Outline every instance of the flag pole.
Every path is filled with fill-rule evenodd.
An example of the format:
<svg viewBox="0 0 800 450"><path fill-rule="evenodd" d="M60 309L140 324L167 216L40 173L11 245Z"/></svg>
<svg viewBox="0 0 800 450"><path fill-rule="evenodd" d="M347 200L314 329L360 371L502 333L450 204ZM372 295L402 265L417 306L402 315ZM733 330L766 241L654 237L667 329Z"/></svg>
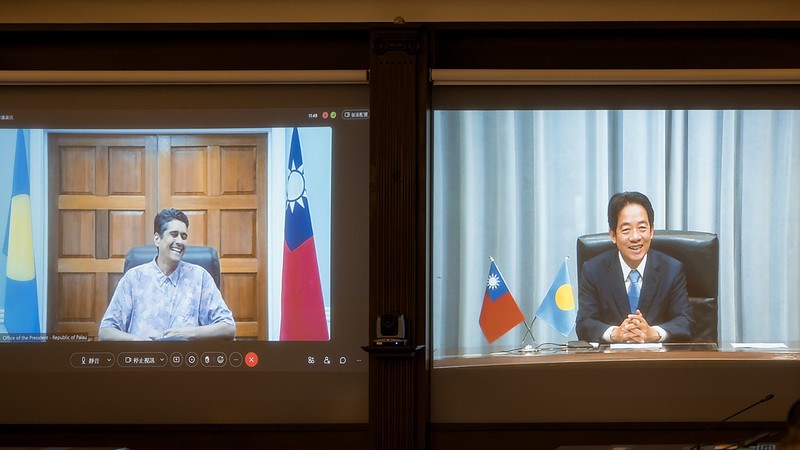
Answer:
<svg viewBox="0 0 800 450"><path fill-rule="evenodd" d="M531 350L536 341L532 330L533 323L537 320L535 315L530 325L528 325L527 321L523 321L526 327L526 332L524 336L520 345L526 350ZM528 349L525 344L528 335L532 336L531 337L531 343ZM495 261L492 256L489 256L490 262L494 263Z"/></svg>
<svg viewBox="0 0 800 450"><path fill-rule="evenodd" d="M535 321L537 317L535 314L534 317L529 326L527 321L524 322L527 330L524 336L523 336L521 344L520 344L525 351L532 351L536 342L533 332L532 328ZM531 340L531 344L526 345L525 343L527 338L530 334Z"/></svg>

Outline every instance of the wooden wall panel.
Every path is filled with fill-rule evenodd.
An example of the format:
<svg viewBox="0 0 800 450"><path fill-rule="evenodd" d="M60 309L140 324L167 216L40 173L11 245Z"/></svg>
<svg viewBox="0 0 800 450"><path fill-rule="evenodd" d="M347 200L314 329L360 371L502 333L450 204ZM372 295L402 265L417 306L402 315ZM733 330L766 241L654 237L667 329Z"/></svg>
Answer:
<svg viewBox="0 0 800 450"><path fill-rule="evenodd" d="M207 154L205 148L173 148L171 154L171 171L172 195L205 195L207 191Z"/></svg>
<svg viewBox="0 0 800 450"><path fill-rule="evenodd" d="M60 154L61 159L60 186L60 194L93 194L95 190L95 148L91 147L67 147L61 149Z"/></svg>
<svg viewBox="0 0 800 450"><path fill-rule="evenodd" d="M143 195L139 196L132 195L128 196L106 196L74 195L64 194L58 196L56 203L59 210L91 209L134 210L140 210L151 209L150 204L155 200Z"/></svg>
<svg viewBox="0 0 800 450"><path fill-rule="evenodd" d="M104 209L95 209L95 228L97 232L95 236L95 259L108 260L110 249L109 245L112 240L109 234L109 211Z"/></svg>
<svg viewBox="0 0 800 450"><path fill-rule="evenodd" d="M215 247L221 256L223 294L237 318L237 337L247 339L266 338L266 221L264 209L266 194L266 134L166 135L52 134L50 146L50 172L58 175L51 185L51 202L59 211L59 220L51 227L59 236L51 245L59 256L53 267L59 279L50 287L51 313L55 329L87 332L96 336L98 323L121 276L122 260L130 247L152 243L152 219L159 209L173 207L184 210L190 218L189 245L209 245ZM91 287L86 279L90 274L95 277Z"/></svg>
<svg viewBox="0 0 800 450"><path fill-rule="evenodd" d="M109 163L108 146L104 145L97 145L95 148L95 153L94 157L95 161L95 172L94 189L93 194L96 196L108 196L109 190L109 178L112 178L109 173Z"/></svg>
<svg viewBox="0 0 800 450"><path fill-rule="evenodd" d="M207 167L206 192L209 197L219 197L221 194L221 146L216 144L207 145L207 154L208 162Z"/></svg>
<svg viewBox="0 0 800 450"><path fill-rule="evenodd" d="M208 213L204 210L199 211L185 210L184 211L189 219L188 238L188 245L208 245Z"/></svg>
<svg viewBox="0 0 800 450"><path fill-rule="evenodd" d="M61 216L62 232L60 237L61 243L61 249L58 256L65 257L78 257L93 258L95 255L95 239L96 233L95 222L96 216L94 211L80 210L73 211L62 211Z"/></svg>
<svg viewBox="0 0 800 450"><path fill-rule="evenodd" d="M84 134L62 134L54 133L49 136L50 205L58 213L50 225L50 251L58 257L49 264L51 277L48 287L50 330L62 332L80 332L96 336L99 323L122 270L124 257L130 247L147 243L151 239L148 224L155 213L156 195L157 140L154 136L138 135Z"/></svg>
<svg viewBox="0 0 800 450"><path fill-rule="evenodd" d="M220 213L220 228L225 231L220 235L220 246L219 251L221 257L233 257L237 258L246 257L255 258L257 245L256 241L257 233L257 210L222 210Z"/></svg>
<svg viewBox="0 0 800 450"><path fill-rule="evenodd" d="M159 185L159 204L184 210L190 218L189 245L208 245L216 248L220 256L223 295L237 319L237 339L266 339L266 213L264 209L266 196L266 134L189 134L158 136Z"/></svg>
<svg viewBox="0 0 800 450"><path fill-rule="evenodd" d="M144 245L152 242L152 233L147 225L148 221L144 215L144 211L109 211L109 256L113 258L116 257L124 258L128 250L134 246Z"/></svg>
<svg viewBox="0 0 800 450"><path fill-rule="evenodd" d="M113 174L109 179L109 188L108 190L110 195L144 195L145 191L146 176L145 151L144 147L118 147L109 149L109 172Z"/></svg>
<svg viewBox="0 0 800 450"><path fill-rule="evenodd" d="M57 262L57 269L58 273L86 273L90 272L121 273L123 269L124 262L122 258L106 259L74 258L59 258Z"/></svg>
<svg viewBox="0 0 800 450"><path fill-rule="evenodd" d="M95 274L91 273L69 273L60 275L59 321L78 322L90 322L94 320L94 308Z"/></svg>
<svg viewBox="0 0 800 450"><path fill-rule="evenodd" d="M221 193L224 195L256 194L256 149L254 146L246 147L231 146L221 148Z"/></svg>
<svg viewBox="0 0 800 450"><path fill-rule="evenodd" d="M257 294L257 277L255 273L227 273L223 275L222 290L223 297L228 305L234 313L235 320L239 323L244 322L255 322L259 319L257 318L258 310L256 302Z"/></svg>

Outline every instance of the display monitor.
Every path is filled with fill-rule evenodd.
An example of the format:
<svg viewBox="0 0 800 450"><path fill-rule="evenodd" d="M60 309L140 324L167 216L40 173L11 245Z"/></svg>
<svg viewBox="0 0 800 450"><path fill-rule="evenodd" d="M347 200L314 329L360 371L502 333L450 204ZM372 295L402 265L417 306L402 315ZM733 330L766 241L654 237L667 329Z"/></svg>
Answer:
<svg viewBox="0 0 800 450"><path fill-rule="evenodd" d="M774 391L776 400L758 408L749 417L781 421L789 404L800 394L792 381L800 336L797 273L800 267L795 248L800 240L800 177L800 106L796 87L754 86L492 86L444 87L434 89L430 247L433 351L432 414L434 422L498 422L713 421ZM695 231L718 242L717 255L703 263L691 258L682 262L694 279L705 273L717 283L710 293L716 309L688 311L694 323L658 342L616 346L599 335L586 337L576 325L583 307L591 314L616 308L617 297L630 300L621 286L619 297L597 287L597 265L592 266L593 278L580 279L588 270L578 249L578 238L606 239L612 250L607 204L614 193L634 191L645 194L653 205L651 249L661 248L657 239ZM668 296L666 269L651 250L646 261L640 298L644 316L658 325L679 315L678 307L657 305L656 296ZM646 396L641 409L611 413L609 409L624 391L629 378L632 390ZM602 268L602 277L620 271L616 253ZM761 370L766 376L754 375L746 390L735 381ZM642 248L639 240L624 247L623 256ZM590 297L606 302L605 306L587 303Z"/></svg>
<svg viewBox="0 0 800 450"><path fill-rule="evenodd" d="M7 86L0 88L0 148L5 162L0 169L0 231L6 244L0 262L0 371L7 387L0 422L34 424L367 423L367 356L360 347L367 342L369 115L367 86L216 85L212 86ZM172 257L200 265L209 277L177 265L161 265ZM183 212L188 223L170 216L160 225L155 216L169 207Z"/></svg>

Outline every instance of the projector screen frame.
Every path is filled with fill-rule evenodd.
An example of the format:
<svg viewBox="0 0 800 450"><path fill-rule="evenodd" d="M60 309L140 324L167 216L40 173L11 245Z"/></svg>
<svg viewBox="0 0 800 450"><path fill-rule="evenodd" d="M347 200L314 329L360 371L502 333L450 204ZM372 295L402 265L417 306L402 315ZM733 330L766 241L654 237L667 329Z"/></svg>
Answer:
<svg viewBox="0 0 800 450"><path fill-rule="evenodd" d="M392 241L372 241L370 256L386 253L391 258L417 261L412 266L381 266L370 274L370 284L412 280L412 288L390 302L370 294L370 317L389 308L408 313L418 343L428 343L427 316L432 313L426 286L428 258L424 251L429 211L424 194L427 187L430 91L418 88L428 80L430 69L513 69L682 68L800 68L797 51L799 24L774 16L772 21L695 21L690 10L683 22L636 22L621 13L617 22L568 21L530 23L471 23L458 22L390 24L140 24L7 24L0 26L4 44L0 51L3 70L74 70L299 69L370 69L371 110L383 112L371 121L372 188L418 200L387 211L377 207L385 199L376 192L370 197L370 213L387 222L403 222L420 231L409 245L397 247ZM370 390L384 408L371 410L368 430L332 425L323 431L315 425L277 429L268 427L188 425L189 431L209 439L200 446L218 447L241 432L262 442L283 443L286 447L305 448L302 443L326 443L339 448L373 448L386 441L406 450L442 444L467 449L505 443L511 449L515 444L580 442L587 443L616 443L625 435L638 442L661 442L667 437L693 442L697 431L710 424L691 423L643 424L605 423L542 424L534 423L479 424L430 424L428 418L430 399L430 352L429 348L416 360L370 365ZM64 426L36 427L2 426L3 436L15 436L20 446L33 442L50 445L120 442L94 437L98 435L139 439L140 448L187 434L186 427L164 425L107 427L85 424L66 431ZM394 160L383 153L399 146L413 158L414 172L394 173ZM393 47L388 58L371 46L376 39L399 34L409 46ZM413 131L403 128L401 141L396 139L398 120L412 124ZM175 61L158 45L170 40L169 53L180 55ZM353 447L338 445L352 437ZM372 333L374 317L364 325ZM277 58L249 58L253 53ZM768 425L757 421L752 430ZM210 58L201 58L211 45Z"/></svg>

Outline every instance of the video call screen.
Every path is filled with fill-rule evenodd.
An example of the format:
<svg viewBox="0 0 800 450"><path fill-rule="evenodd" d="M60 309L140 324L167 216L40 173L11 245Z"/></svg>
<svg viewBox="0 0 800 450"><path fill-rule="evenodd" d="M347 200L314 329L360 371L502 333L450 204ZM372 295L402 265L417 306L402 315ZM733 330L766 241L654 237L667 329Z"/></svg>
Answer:
<svg viewBox="0 0 800 450"><path fill-rule="evenodd" d="M576 338L575 313L580 305L576 242L579 236L608 232L607 203L614 192L639 191L652 201L655 236L663 229L711 233L719 238L719 281L717 301L717 344L731 351L731 343L785 344L790 350L800 338L797 271L800 263L793 249L800 240L798 208L800 204L800 116L795 89L722 87L638 87L553 88L515 87L474 88L444 87L436 91L433 117L431 274L435 357L443 358L521 350L527 345L555 351ZM502 279L519 312L500 312L497 320L506 322L499 332L486 325L485 295ZM556 299L554 287L565 286L558 309L541 306Z"/></svg>
<svg viewBox="0 0 800 450"><path fill-rule="evenodd" d="M93 413L39 415L29 404L30 399L87 396L91 383L114 390L114 380L130 378L154 384L183 377L189 384L171 394L180 399L210 380L245 391L267 383L258 393L225 395L216 418L200 417L201 411L184 410L168 420L179 422L225 422L366 421L366 356L368 295L369 112L366 86L18 86L4 87L0 102L0 148L5 164L0 165L0 233L4 243L0 263L0 370L25 387L9 403L29 411L28 422L91 421ZM100 338L100 326L115 295L127 299L116 312L123 323L172 323L187 312L177 306L146 306L185 295L166 290L164 278L121 284L127 269L154 264L161 236L154 232L154 216L165 207L184 211L190 224L181 236L183 261L201 265L214 281L203 285L203 300L189 300L188 313L205 321L227 309L235 325L235 338L212 339L170 338L169 333L141 332L130 343ZM93 419L100 422L151 421L135 407ZM33 379L51 376L61 380L44 388ZM251 412L249 404L257 400L276 407ZM292 407L294 391L313 397ZM25 421L25 413L6 418L10 421ZM156 403L141 398L141 410ZM308 407L318 412L309 414L293 410Z"/></svg>
<svg viewBox="0 0 800 450"><path fill-rule="evenodd" d="M745 420L782 421L797 396L796 367L800 322L797 246L800 238L800 96L796 86L434 86L430 162L430 282L432 363L431 380L431 422L438 424L571 423L714 422L766 397L775 400L753 408ZM581 308L578 238L586 235L610 238L606 207L613 193L638 190L653 203L653 249L659 234L693 231L718 238L718 267L696 263L692 276L717 275L716 310L691 310L695 323L689 342L612 345L606 342L581 342L575 324ZM608 412L619 398L621 385L645 396L648 407ZM639 300L645 297L655 260L648 253ZM628 302L623 286L617 299ZM716 331L698 327L716 324Z"/></svg>

